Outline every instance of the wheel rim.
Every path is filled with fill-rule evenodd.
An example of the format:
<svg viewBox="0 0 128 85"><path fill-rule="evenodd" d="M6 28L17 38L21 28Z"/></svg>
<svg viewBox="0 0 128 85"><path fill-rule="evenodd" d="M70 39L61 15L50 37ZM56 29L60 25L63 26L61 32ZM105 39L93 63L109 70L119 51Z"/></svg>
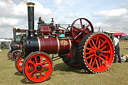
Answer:
<svg viewBox="0 0 128 85"><path fill-rule="evenodd" d="M22 55L21 53L17 60L17 66L18 70L22 73L22 66L24 61L24 57L23 59Z"/></svg>
<svg viewBox="0 0 128 85"><path fill-rule="evenodd" d="M40 82L44 81L49 78L51 74L53 69L53 65L51 60L48 56L44 54L38 53L39 54L35 54L30 57L27 61L24 68L25 68L25 74L28 79L33 82Z"/></svg>
<svg viewBox="0 0 128 85"><path fill-rule="evenodd" d="M107 70L110 66L113 60L114 54L114 49L113 44L109 38L107 38L109 37L103 34L96 34L94 35L88 40L84 49L85 49L84 51L84 55L87 66L87 68L88 66L90 70L91 69L90 71L101 72L103 72Z"/></svg>
<svg viewBox="0 0 128 85"><path fill-rule="evenodd" d="M20 52L21 51L14 51L12 54L12 59L15 60L17 56Z"/></svg>
<svg viewBox="0 0 128 85"><path fill-rule="evenodd" d="M81 43L80 42L83 37L85 37L85 35L87 35L89 33L94 32L93 25L92 24L88 19L84 18L80 18L76 19L72 24L71 27L71 31L73 40L77 43ZM76 24L80 24L80 27L76 27L75 23ZM85 27L85 25L86 25L86 26Z"/></svg>

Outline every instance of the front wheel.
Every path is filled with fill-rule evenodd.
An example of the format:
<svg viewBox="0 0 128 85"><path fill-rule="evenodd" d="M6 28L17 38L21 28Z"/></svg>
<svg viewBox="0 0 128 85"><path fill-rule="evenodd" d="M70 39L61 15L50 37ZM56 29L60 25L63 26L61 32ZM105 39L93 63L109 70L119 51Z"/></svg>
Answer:
<svg viewBox="0 0 128 85"><path fill-rule="evenodd" d="M53 63L49 55L43 52L37 51L39 52L33 52L31 53L26 57L24 62L23 65L22 70L23 68L23 74L29 81L34 82L42 82L48 79L52 73L53 69Z"/></svg>

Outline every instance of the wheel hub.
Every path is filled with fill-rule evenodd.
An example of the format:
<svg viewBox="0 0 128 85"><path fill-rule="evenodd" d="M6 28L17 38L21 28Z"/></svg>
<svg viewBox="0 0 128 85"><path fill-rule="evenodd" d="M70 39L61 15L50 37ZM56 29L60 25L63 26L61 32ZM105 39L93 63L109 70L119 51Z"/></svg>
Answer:
<svg viewBox="0 0 128 85"><path fill-rule="evenodd" d="M96 52L96 56L97 54L99 56L102 52L99 50L97 50Z"/></svg>
<svg viewBox="0 0 128 85"><path fill-rule="evenodd" d="M37 68L38 71L41 71L42 70L42 66L40 65L38 65Z"/></svg>

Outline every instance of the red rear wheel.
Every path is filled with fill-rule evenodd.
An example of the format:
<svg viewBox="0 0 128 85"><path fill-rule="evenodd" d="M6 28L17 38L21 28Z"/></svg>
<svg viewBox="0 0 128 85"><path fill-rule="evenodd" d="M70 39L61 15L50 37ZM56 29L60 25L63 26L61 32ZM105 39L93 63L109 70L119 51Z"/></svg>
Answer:
<svg viewBox="0 0 128 85"><path fill-rule="evenodd" d="M112 42L110 38L106 35L102 33L92 33L83 38L79 46L80 46L79 49L79 55L80 55L82 59L81 60L82 64L84 67L85 68L91 72L94 73L100 73L108 70L110 66L112 63L114 56L114 47Z"/></svg>
<svg viewBox="0 0 128 85"><path fill-rule="evenodd" d="M23 73L26 78L30 81L33 82L42 82L48 79L52 73L53 69L53 64L51 58L48 56L49 55L43 52L33 52L29 54L26 58L22 68L23 68Z"/></svg>
<svg viewBox="0 0 128 85"><path fill-rule="evenodd" d="M23 54L21 53L19 53L16 58L15 62L15 66L18 72L22 73L22 66L24 61Z"/></svg>
<svg viewBox="0 0 128 85"><path fill-rule="evenodd" d="M18 54L22 52L18 50L15 50L13 51L11 57L12 55L12 60L15 60Z"/></svg>

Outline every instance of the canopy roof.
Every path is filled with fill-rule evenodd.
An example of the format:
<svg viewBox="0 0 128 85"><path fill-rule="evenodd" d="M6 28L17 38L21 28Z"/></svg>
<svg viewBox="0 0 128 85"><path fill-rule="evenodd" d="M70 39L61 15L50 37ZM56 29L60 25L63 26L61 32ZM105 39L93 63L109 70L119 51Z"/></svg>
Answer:
<svg viewBox="0 0 128 85"><path fill-rule="evenodd" d="M121 32L116 32L118 33L114 33L114 35L127 35L125 33Z"/></svg>

